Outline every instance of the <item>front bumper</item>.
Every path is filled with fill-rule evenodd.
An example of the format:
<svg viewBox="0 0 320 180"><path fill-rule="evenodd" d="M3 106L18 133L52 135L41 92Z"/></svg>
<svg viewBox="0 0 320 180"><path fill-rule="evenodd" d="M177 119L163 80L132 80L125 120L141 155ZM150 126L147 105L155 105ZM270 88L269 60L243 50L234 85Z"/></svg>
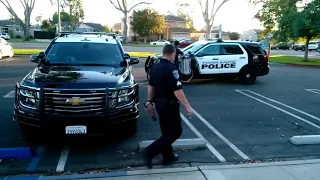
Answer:
<svg viewBox="0 0 320 180"><path fill-rule="evenodd" d="M94 103L99 102L100 110L96 111L94 109L87 111L83 109L81 110L85 112L73 112L74 109L66 112L66 110L70 110L73 106L62 106L61 102L58 106L54 105L52 100L57 101L57 99L65 98L65 95L70 96L84 96L75 93L83 93L93 95L84 90L52 90L40 89L40 99L39 108L34 110L20 105L16 94L13 121L31 128L35 128L47 133L60 135L65 134L65 130L66 126L87 126L87 131L86 135L104 134L107 130L109 131L113 127L118 125L121 127L122 123L133 121L136 121L139 117L139 95L138 97L139 88L137 84L131 87L135 91L132 93L132 99L131 103L115 108L110 108L109 100L114 100L108 96L113 91L109 89L97 91L93 94L100 94L87 97L89 102L89 98L94 99L100 98L100 100ZM19 85L17 85L16 92L20 89ZM55 93L51 93L57 91L60 93ZM65 110L63 111L57 111L55 110ZM78 106L74 108L80 107Z"/></svg>

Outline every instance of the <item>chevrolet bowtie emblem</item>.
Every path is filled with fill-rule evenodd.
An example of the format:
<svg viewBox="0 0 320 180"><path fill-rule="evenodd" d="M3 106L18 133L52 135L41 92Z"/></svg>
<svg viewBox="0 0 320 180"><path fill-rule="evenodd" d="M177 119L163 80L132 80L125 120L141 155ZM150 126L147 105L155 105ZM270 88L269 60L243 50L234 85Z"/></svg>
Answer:
<svg viewBox="0 0 320 180"><path fill-rule="evenodd" d="M67 98L66 103L74 105L79 105L84 103L86 101L83 99L78 97L74 97L70 99L68 99Z"/></svg>

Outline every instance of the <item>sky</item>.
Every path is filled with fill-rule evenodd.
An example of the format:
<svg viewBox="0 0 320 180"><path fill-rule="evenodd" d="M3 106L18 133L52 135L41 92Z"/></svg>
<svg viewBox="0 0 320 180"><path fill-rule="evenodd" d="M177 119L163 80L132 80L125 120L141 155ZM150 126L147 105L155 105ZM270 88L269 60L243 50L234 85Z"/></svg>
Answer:
<svg viewBox="0 0 320 180"><path fill-rule="evenodd" d="M248 3L248 0L231 0L220 9L215 18L214 25L218 25L221 23L223 31L227 31L243 33L245 31L251 29L261 29L262 27L260 22L253 18L258 9ZM84 22L89 22L100 23L103 25L107 25L111 27L114 23L118 23L123 16L121 12L114 9L108 0L83 0L83 5L85 16ZM137 7L136 10L148 7L155 9L161 14L165 14L169 11L175 13L177 9L175 5L177 2L190 3L191 7L187 9L194 20L194 24L197 29L202 29L205 25L202 15L200 6L197 0L153 0L153 4L149 5L142 5ZM41 15L45 18L43 19L51 18L53 13L57 11L56 5L52 6L49 0L36 0L35 7L31 19L32 23L36 23L35 17ZM11 5L15 10L19 17L23 17L23 8L19 0L10 0ZM4 6L0 2L0 19L8 19L10 15ZM127 0L128 4L130 2L138 1L140 0ZM217 2L221 2L223 0L217 0Z"/></svg>

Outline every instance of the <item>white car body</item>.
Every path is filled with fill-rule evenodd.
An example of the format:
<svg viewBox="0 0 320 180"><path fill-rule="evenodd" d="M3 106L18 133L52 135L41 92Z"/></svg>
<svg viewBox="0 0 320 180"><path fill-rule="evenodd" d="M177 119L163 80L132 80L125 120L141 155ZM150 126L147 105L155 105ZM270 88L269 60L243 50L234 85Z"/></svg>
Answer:
<svg viewBox="0 0 320 180"><path fill-rule="evenodd" d="M165 40L160 40L156 41L150 42L150 45L163 45L163 46L167 44L170 44L170 42Z"/></svg>
<svg viewBox="0 0 320 180"><path fill-rule="evenodd" d="M14 55L14 53L12 47L5 39L1 38L0 39L0 59L2 59L2 57L13 57Z"/></svg>
<svg viewBox="0 0 320 180"><path fill-rule="evenodd" d="M312 51L310 50L316 50L319 46L319 42L310 42L308 47L308 50Z"/></svg>
<svg viewBox="0 0 320 180"><path fill-rule="evenodd" d="M2 38L6 40L10 40L10 34L8 33L0 33L0 38Z"/></svg>

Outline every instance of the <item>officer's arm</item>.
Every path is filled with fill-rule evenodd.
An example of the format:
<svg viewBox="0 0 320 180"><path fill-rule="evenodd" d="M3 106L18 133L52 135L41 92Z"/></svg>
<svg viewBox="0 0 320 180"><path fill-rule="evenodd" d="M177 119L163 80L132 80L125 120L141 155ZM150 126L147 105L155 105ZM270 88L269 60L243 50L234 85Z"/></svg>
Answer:
<svg viewBox="0 0 320 180"><path fill-rule="evenodd" d="M183 56L184 54L179 48L177 53Z"/></svg>
<svg viewBox="0 0 320 180"><path fill-rule="evenodd" d="M169 80L171 88L173 91L176 97L185 107L186 108L190 108L190 106L186 98L183 90L182 89L182 84L180 79L178 70L174 69L173 70L169 76Z"/></svg>

